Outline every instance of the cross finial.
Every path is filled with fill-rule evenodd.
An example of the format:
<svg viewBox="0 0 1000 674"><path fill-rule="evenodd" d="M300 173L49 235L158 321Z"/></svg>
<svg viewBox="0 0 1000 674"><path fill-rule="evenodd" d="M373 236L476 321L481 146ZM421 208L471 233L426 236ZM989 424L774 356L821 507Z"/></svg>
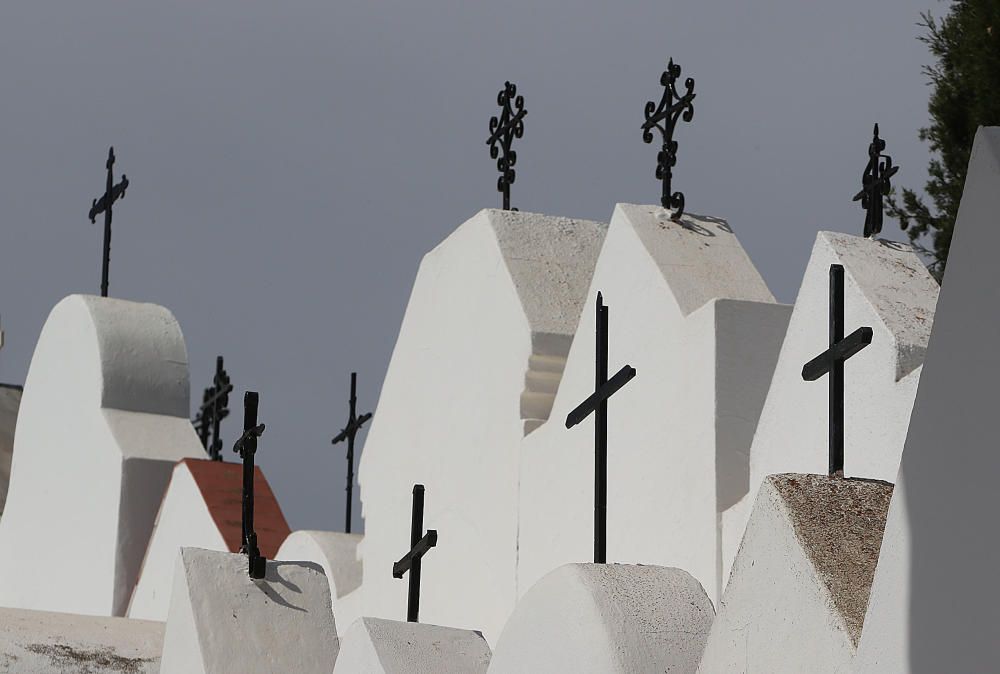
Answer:
<svg viewBox="0 0 1000 674"><path fill-rule="evenodd" d="M203 400L198 413L193 422L202 444L210 458L214 461L222 461L222 450L223 444L220 431L221 423L230 413L228 406L229 393L234 390L230 378L224 367L224 361L222 356L217 356L216 369L213 379L213 385L205 389L203 393Z"/></svg>
<svg viewBox="0 0 1000 674"><path fill-rule="evenodd" d="M684 195L680 192L672 192L672 170L676 163L678 144L672 137L679 117L689 123L693 118L694 111L693 102L696 95L693 91L695 83L694 79L689 77L685 81L685 92L682 96L678 93L676 83L681 73L681 66L674 64L671 57L666 70L661 74L660 83L665 88L658 106L652 101L647 102L645 108L645 122L641 125L643 142L650 143L654 140L653 129L659 130L662 138L662 145L657 157L656 178L661 181L661 206L666 209L675 209L671 216L673 220L679 220L683 214L685 204Z"/></svg>
<svg viewBox="0 0 1000 674"><path fill-rule="evenodd" d="M522 137L524 130L523 120L526 115L523 96L517 95L517 86L508 81L498 95L497 102L501 109L501 115L491 117L489 124L490 134L486 142L490 147L490 157L497 160L497 168L500 172L496 189L503 194L503 210L518 210L510 208L510 187L516 178L514 166L517 160L517 154L511 147L513 139Z"/></svg>
<svg viewBox="0 0 1000 674"><path fill-rule="evenodd" d="M233 451L239 454L243 461L242 514L242 551L248 555L248 570L251 578L260 579L265 578L266 560L260 553L254 526L254 461L258 438L264 433L265 425L257 423L259 394L254 391L246 391L244 398L244 432L233 446Z"/></svg>
<svg viewBox="0 0 1000 674"><path fill-rule="evenodd" d="M609 381L608 376L608 307L604 305L602 292L597 293L596 312L596 360L594 393L568 414L565 422L567 429L575 426L592 413L595 413L595 494L594 517L594 563L606 563L607 489L607 400L636 375L636 370L629 365L624 365Z"/></svg>
<svg viewBox="0 0 1000 674"><path fill-rule="evenodd" d="M116 186L113 182L113 168L115 161L113 145L109 150L106 166L107 172L105 193L98 199L94 199L88 215L91 222L95 224L97 215L103 212L105 216L101 294L102 298L108 296L110 249L112 214L112 207L115 201L124 198L129 182L126 175L122 173L122 179Z"/></svg>
<svg viewBox="0 0 1000 674"><path fill-rule="evenodd" d="M347 452L348 473L347 475L345 525L345 533L351 533L351 520L354 476L354 444L356 434L366 422L372 418L372 413L362 414L359 418L356 414L356 398L357 373L352 371L349 405L349 414L347 426L341 430L339 434L332 439L332 445L346 440L348 445Z"/></svg>
<svg viewBox="0 0 1000 674"><path fill-rule="evenodd" d="M829 291L829 348L803 366L802 376L805 381L814 381L825 374L829 374L829 451L828 474L843 476L844 470L844 408L845 404L844 381L844 362L870 344L873 336L872 327L861 327L844 338L845 307L844 296L844 266L834 263L830 268Z"/></svg>
<svg viewBox="0 0 1000 674"><path fill-rule="evenodd" d="M868 148L869 159L862 177L862 189L853 197L853 201L861 201L861 206L866 212L864 227L864 234L865 238L873 237L882 231L883 220L883 197L889 194L891 190L891 178L898 170L899 166L893 166L892 159L889 155L882 154L886 146L885 140L879 138L879 126L876 122L874 126L873 139Z"/></svg>
<svg viewBox="0 0 1000 674"><path fill-rule="evenodd" d="M413 490L411 516L411 549L400 560L394 563L392 574L394 578L401 579L404 573L409 572L407 608L407 622L418 622L420 591L421 565L421 559L431 548L436 546L438 538L437 530L427 530L426 536L423 532L424 490L423 484L415 484Z"/></svg>

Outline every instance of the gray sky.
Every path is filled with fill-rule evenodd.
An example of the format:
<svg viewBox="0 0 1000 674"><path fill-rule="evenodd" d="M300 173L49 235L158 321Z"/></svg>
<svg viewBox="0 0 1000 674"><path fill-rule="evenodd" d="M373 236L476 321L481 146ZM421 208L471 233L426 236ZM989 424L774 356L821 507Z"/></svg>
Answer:
<svg viewBox="0 0 1000 674"><path fill-rule="evenodd" d="M66 294L99 291L102 229L85 218L91 201L103 191L106 150L111 143L132 185L115 211L110 295L164 304L174 312L184 329L192 370L192 401L210 381L216 354L224 354L238 394L223 434L229 448L237 433L243 389L261 390L260 416L269 425L258 456L293 528L342 528L345 469L343 446L328 443L346 418L349 371L358 370L362 411L374 408L420 257L481 207L499 207L495 167L484 141L503 80L516 81L529 109L512 203L522 210L607 221L616 202L656 203L655 146L640 141L643 104L660 98L659 75L671 55L696 82L695 121L678 125L679 157L673 186L686 194L688 211L727 218L779 300L793 301L817 229L860 233L864 215L850 199L859 187L873 122L877 121L900 170L896 185L923 186L928 156L916 133L926 123L925 46L917 41L919 10L947 11L946 2L839 0L545 2L238 0L159 2L5 0L0 6L0 310L9 343L0 355L0 381L23 382L38 333L51 307ZM902 238L894 222L885 234Z"/></svg>

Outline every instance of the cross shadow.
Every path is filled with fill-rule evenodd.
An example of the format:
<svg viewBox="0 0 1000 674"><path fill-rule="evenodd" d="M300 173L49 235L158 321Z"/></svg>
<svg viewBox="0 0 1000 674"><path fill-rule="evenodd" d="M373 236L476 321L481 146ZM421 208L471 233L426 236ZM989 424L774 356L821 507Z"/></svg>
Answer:
<svg viewBox="0 0 1000 674"><path fill-rule="evenodd" d="M293 565L299 567L306 567L317 571L325 576L322 567L318 564L310 562L291 562L267 561L264 582L257 582L253 583L273 602L283 607L302 612L309 612L305 608L292 604L278 593L271 584L277 584L287 589L289 593L302 594L302 589L296 584L286 578L282 577L280 570L282 566Z"/></svg>
<svg viewBox="0 0 1000 674"><path fill-rule="evenodd" d="M901 242L878 238L874 241L885 247L894 250L904 252L911 252L913 248L909 245Z"/></svg>

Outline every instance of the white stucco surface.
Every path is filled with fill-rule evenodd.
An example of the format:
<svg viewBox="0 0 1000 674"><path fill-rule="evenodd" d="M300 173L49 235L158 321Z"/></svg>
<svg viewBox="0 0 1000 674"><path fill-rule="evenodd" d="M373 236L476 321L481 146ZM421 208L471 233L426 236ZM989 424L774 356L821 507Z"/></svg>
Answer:
<svg viewBox="0 0 1000 674"><path fill-rule="evenodd" d="M359 589L362 581L362 563L357 557L357 547L363 536L359 534L350 534L338 532L307 530L300 530L289 535L281 546L276 556L278 560L306 561L317 563L322 567L329 582L334 616L341 630L345 629L360 617Z"/></svg>
<svg viewBox="0 0 1000 674"><path fill-rule="evenodd" d="M178 556L170 607L164 639L160 674L245 674L253 672L331 673L339 648L335 622L331 609L329 585L319 565L307 562L267 562L265 579L253 581L247 573L247 557L242 554L183 548Z"/></svg>
<svg viewBox="0 0 1000 674"><path fill-rule="evenodd" d="M996 532L996 480L1000 470L1000 454L993 447L996 432L997 400L995 383L1000 377L1000 270L994 257L1000 245L997 215L1000 211L1000 127L984 127L976 135L935 320L891 506L858 657L860 672L994 672L1000 657L1000 586L995 581L1000 545Z"/></svg>
<svg viewBox="0 0 1000 674"><path fill-rule="evenodd" d="M767 477L762 485L699 667L700 674L725 674L733 672L803 673L846 672L851 671L892 489L888 483L866 480L841 479L814 475L786 474Z"/></svg>
<svg viewBox="0 0 1000 674"><path fill-rule="evenodd" d="M829 265L842 264L845 269L845 335L864 325L873 328L873 342L845 364L845 475L895 481L940 287L908 245L828 232L819 232L799 291L750 452L749 493L723 515L723 574L727 578L759 488L766 475L785 472L826 474L828 467L828 380L804 381L800 373L804 364L828 348Z"/></svg>
<svg viewBox="0 0 1000 674"><path fill-rule="evenodd" d="M164 628L164 623L17 609L0 608L0 670L8 674L156 674L159 670Z"/></svg>
<svg viewBox="0 0 1000 674"><path fill-rule="evenodd" d="M182 462L175 465L169 487L158 513L154 532L148 546L139 578L128 609L128 616L132 618L166 621L169 609L178 552L181 547L194 547L218 551L228 551L226 544L212 517L188 467Z"/></svg>
<svg viewBox="0 0 1000 674"><path fill-rule="evenodd" d="M411 623L367 617L362 617L353 623L341 640L341 648L333 674L420 674L432 672L436 674L481 674L486 672L490 659L490 649L482 635L476 632L420 623Z"/></svg>
<svg viewBox="0 0 1000 674"><path fill-rule="evenodd" d="M712 605L699 583L689 574L679 569L637 565L606 564L568 564L549 573L525 594L507 624L495 649L489 672L495 674L528 672L583 673L695 672L714 616Z"/></svg>
<svg viewBox="0 0 1000 674"><path fill-rule="evenodd" d="M487 639L495 639L516 601L518 454L521 438L547 417L607 226L599 223L518 212L485 210L474 216L422 259L358 468L366 535L358 547L365 571L362 592L364 615L394 619L405 617L406 581L393 579L387 570L408 550L412 484L426 484L425 526L439 531L438 545L424 558L420 618L427 623L482 630Z"/></svg>
<svg viewBox="0 0 1000 674"><path fill-rule="evenodd" d="M175 461L203 453L189 420L189 387L186 350L179 326L170 312L161 306L73 294L56 305L42 329L27 376L16 429L10 488L0 528L0 605L98 615L123 615L137 577L152 525ZM71 556L85 554L86 563L69 563Z"/></svg>
<svg viewBox="0 0 1000 674"><path fill-rule="evenodd" d="M619 204L614 211L549 421L525 438L521 454L518 553L518 590L521 595L546 574L565 563L593 561L594 418L566 430L565 416L594 390L596 293L600 290L609 309L609 373L628 363L637 369L637 376L610 399L608 418L608 561L683 568L694 576L714 601L722 586L718 515L745 493L748 480L747 455L791 309L776 303L726 222L687 215L682 223L674 223L660 207Z"/></svg>

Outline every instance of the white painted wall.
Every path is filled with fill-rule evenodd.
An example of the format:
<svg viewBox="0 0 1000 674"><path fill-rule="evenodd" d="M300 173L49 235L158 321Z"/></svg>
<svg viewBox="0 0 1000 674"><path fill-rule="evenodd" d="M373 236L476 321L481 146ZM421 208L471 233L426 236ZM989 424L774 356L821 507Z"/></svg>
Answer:
<svg viewBox="0 0 1000 674"><path fill-rule="evenodd" d="M1000 210L1000 127L985 127L978 130L971 157L938 309L888 519L859 653L859 672L983 672L995 670L1000 656L1000 586L995 581L1000 544L996 535L996 480L1000 470L1000 454L995 448L997 407L996 382L1000 377L1000 271L994 256L1000 245L997 215Z"/></svg>
<svg viewBox="0 0 1000 674"><path fill-rule="evenodd" d="M412 484L426 484L425 527L439 530L439 545L428 553L423 564L421 619L430 623L482 630L488 640L496 637L516 601L518 450L526 429L534 428L548 410L581 309L606 226L597 223L525 213L486 210L471 218L422 260L360 462L359 474L366 534L358 549L364 565L363 603L364 615L394 619L405 618L406 581L391 578L391 565L409 549Z"/></svg>
<svg viewBox="0 0 1000 674"><path fill-rule="evenodd" d="M305 562L267 562L264 580L253 580L248 576L246 555L183 547L178 556L170 607L164 639L160 674L246 674L252 672L294 672L298 674L331 673L340 647L330 601L329 585L319 565Z"/></svg>
<svg viewBox="0 0 1000 674"><path fill-rule="evenodd" d="M564 417L593 391L595 352L594 338L596 293L600 289L609 308L609 373L628 363L637 368L637 376L609 401L608 561L680 567L691 573L715 600L722 584L718 518L720 511L741 497L747 485L747 454L791 308L777 304L728 225L720 220L687 215L684 224L674 223L660 207L619 204L615 209L549 421L524 440L521 459L518 552L518 590L522 594L547 573L565 563L593 560L594 422L592 418L567 431Z"/></svg>
<svg viewBox="0 0 1000 674"><path fill-rule="evenodd" d="M355 621L343 636L334 674L415 674L419 673L450 674L484 674L490 660L490 649L482 635L476 632L420 623L412 623L365 617Z"/></svg>
<svg viewBox="0 0 1000 674"><path fill-rule="evenodd" d="M182 461L175 465L169 486L158 513L154 529L146 553L139 578L128 609L128 617L163 621L167 619L178 552L181 547L195 547L223 552L229 550L206 505L204 498L187 465Z"/></svg>
<svg viewBox="0 0 1000 674"><path fill-rule="evenodd" d="M715 621L712 625L699 669L699 674L727 674L731 672L758 672L798 674L804 672L850 672L855 652L855 639L844 613L838 609L831 589L840 587L823 574L831 569L842 573L851 553L833 543L831 548L810 549L811 542L796 526L792 503L782 496L781 489L800 482L831 480L823 476L787 475L768 476L762 484ZM837 480L847 497L842 500L824 501L822 507L835 514L839 509L850 511L845 517L860 513L866 506L866 492L874 492L883 505L880 520L859 524L858 539L878 540L884 523L885 486ZM824 485L804 487L806 496L821 499L825 496L811 493L821 491ZM816 555L823 557L824 566L817 566ZM852 539L843 543L847 547L859 541Z"/></svg>
<svg viewBox="0 0 1000 674"><path fill-rule="evenodd" d="M98 615L123 615L137 578L152 526L174 463L185 456L200 456L203 452L190 423L187 355L180 329L171 312L160 306L73 294L55 306L41 332L28 373L18 419L9 493L0 528L0 605Z"/></svg>
<svg viewBox="0 0 1000 674"><path fill-rule="evenodd" d="M276 556L276 560L315 562L322 567L330 585L333 612L341 629L345 629L361 616L361 597L362 565L357 556L357 545L364 537L359 534L309 530L300 530L290 534L282 544Z"/></svg>
<svg viewBox="0 0 1000 674"><path fill-rule="evenodd" d="M508 622L495 649L489 672L495 674L530 672L583 673L695 672L714 616L712 605L700 584L689 574L679 569L650 566L611 564L568 564L549 573L526 593Z"/></svg>
<svg viewBox="0 0 1000 674"><path fill-rule="evenodd" d="M8 674L155 674L159 671L164 629L164 623L16 609L0 608L0 670Z"/></svg>
<svg viewBox="0 0 1000 674"><path fill-rule="evenodd" d="M724 580L728 576L760 484L767 475L786 472L827 474L828 466L828 378L810 382L802 380L802 366L828 348L829 268L834 262L845 266L845 335L864 325L873 328L873 342L845 364L845 475L893 481L897 471L936 304L939 287L908 245L871 240L839 233L819 232L803 279L750 452L750 478L748 495L723 514Z"/></svg>

